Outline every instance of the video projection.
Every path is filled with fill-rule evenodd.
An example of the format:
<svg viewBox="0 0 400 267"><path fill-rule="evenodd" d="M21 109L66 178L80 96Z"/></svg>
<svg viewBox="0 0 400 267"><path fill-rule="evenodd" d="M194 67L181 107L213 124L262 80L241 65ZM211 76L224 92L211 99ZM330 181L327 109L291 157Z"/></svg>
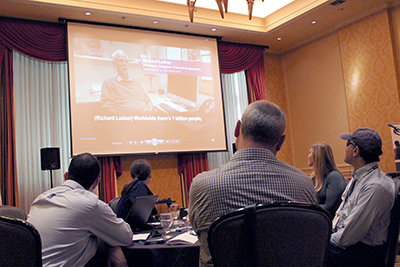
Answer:
<svg viewBox="0 0 400 267"><path fill-rule="evenodd" d="M225 124L224 120L217 43L216 39L210 38L118 27L72 22L67 23L68 38L68 52L72 151L73 155L88 152L98 155L118 155L136 153L188 152L205 151L226 151Z"/></svg>

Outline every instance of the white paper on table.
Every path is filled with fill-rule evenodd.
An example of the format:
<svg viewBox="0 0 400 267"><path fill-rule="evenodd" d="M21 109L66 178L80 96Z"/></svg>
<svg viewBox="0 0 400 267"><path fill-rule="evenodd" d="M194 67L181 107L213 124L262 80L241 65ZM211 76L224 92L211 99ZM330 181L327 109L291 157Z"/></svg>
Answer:
<svg viewBox="0 0 400 267"><path fill-rule="evenodd" d="M197 236L190 233L190 231L183 233L173 238L166 242L166 243L171 245L184 244L193 244L197 242L198 240Z"/></svg>
<svg viewBox="0 0 400 267"><path fill-rule="evenodd" d="M134 234L132 240L132 241L147 240L148 236L149 238L150 233L144 233L140 234Z"/></svg>

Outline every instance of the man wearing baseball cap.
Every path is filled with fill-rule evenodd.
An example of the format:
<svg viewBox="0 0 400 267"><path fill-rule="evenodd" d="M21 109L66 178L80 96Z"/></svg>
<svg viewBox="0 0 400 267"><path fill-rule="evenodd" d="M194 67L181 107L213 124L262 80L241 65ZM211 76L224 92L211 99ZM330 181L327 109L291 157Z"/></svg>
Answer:
<svg viewBox="0 0 400 267"><path fill-rule="evenodd" d="M342 201L333 220L333 230L330 242L331 244L328 255L327 266L383 266L385 255L385 244L387 237L390 220L390 214L395 198L395 185L391 178L386 175L378 166L379 157L382 153L382 142L378 133L371 129L367 128L361 128L352 133L341 134L340 138L347 141L344 161L354 167L353 176L342 195Z"/></svg>

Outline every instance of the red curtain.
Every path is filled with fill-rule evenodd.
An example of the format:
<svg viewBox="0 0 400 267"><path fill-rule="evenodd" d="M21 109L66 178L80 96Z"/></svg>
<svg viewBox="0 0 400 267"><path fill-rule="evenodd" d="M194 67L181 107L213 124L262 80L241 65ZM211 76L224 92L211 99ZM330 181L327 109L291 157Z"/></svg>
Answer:
<svg viewBox="0 0 400 267"><path fill-rule="evenodd" d="M120 157L98 157L101 165L100 182L98 188L99 194L99 198L108 204L113 198L117 195L115 194L116 190L115 180L122 174L121 167Z"/></svg>
<svg viewBox="0 0 400 267"><path fill-rule="evenodd" d="M0 104L0 118L1 154L0 158L1 162L0 169L0 184L2 200L4 205L19 206L18 197L18 190L15 167L15 151L14 134L13 111L13 87L12 80L13 82L12 59L12 51L0 44L0 87L1 91Z"/></svg>
<svg viewBox="0 0 400 267"><path fill-rule="evenodd" d="M179 174L184 176L184 182L183 189L185 190L184 195L186 203L188 203L188 194L192 180L198 174L209 169L207 155L207 153L188 153L184 154L178 154L178 170Z"/></svg>
<svg viewBox="0 0 400 267"><path fill-rule="evenodd" d="M218 42L218 49L220 61L220 66L222 74L231 74L245 70L246 70L253 66L261 58L263 58L265 47L250 45L233 43L225 42Z"/></svg>
<svg viewBox="0 0 400 267"><path fill-rule="evenodd" d="M249 102L253 102L257 100L264 100L266 97L265 75L264 66L264 62L263 57L260 57L257 62L246 71L246 75L248 82L248 86Z"/></svg>
<svg viewBox="0 0 400 267"><path fill-rule="evenodd" d="M224 74L231 74L245 70L248 84L248 93L250 102L257 100L265 99L265 82L264 61L263 56L265 49L265 47L242 44L223 42L219 42L218 47L221 71Z"/></svg>
<svg viewBox="0 0 400 267"><path fill-rule="evenodd" d="M47 61L67 61L66 31L65 24L41 22L25 20L4 18L0 18L0 43L1 43L10 49L15 50L27 56L37 59Z"/></svg>

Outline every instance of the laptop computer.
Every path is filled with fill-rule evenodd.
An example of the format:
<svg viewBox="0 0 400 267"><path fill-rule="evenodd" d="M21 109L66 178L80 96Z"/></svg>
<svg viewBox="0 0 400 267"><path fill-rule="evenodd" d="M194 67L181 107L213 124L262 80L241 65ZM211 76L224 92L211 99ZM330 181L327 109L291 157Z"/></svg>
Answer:
<svg viewBox="0 0 400 267"><path fill-rule="evenodd" d="M137 225L138 227L146 225L147 222L149 218L157 200L159 196L160 195L153 195L149 196L144 196L136 197L136 200L132 205L125 219L125 221L131 224Z"/></svg>

